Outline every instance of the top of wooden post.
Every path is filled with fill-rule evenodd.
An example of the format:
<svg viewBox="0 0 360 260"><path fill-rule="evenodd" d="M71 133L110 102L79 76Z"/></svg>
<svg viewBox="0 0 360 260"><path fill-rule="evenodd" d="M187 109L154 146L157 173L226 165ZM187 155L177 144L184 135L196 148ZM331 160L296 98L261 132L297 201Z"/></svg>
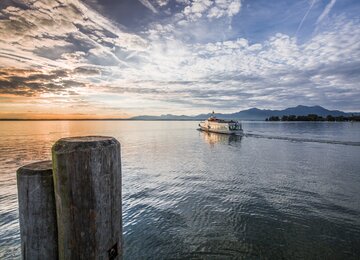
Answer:
<svg viewBox="0 0 360 260"><path fill-rule="evenodd" d="M75 150L79 150L94 149L119 144L119 143L115 138L107 136L76 136L78 137L73 137L63 138L59 139L54 145L52 149L54 153L67 153L72 152Z"/></svg>
<svg viewBox="0 0 360 260"><path fill-rule="evenodd" d="M47 161L42 161L29 164L21 167L17 170L17 174L20 176L33 176L37 175L46 176L52 176L52 161L50 160L45 160Z"/></svg>

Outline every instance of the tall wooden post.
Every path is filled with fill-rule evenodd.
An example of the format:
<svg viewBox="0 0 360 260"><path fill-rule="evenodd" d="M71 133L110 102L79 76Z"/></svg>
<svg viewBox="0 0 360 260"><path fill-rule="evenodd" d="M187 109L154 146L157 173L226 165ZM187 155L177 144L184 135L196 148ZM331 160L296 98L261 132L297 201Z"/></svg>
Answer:
<svg viewBox="0 0 360 260"><path fill-rule="evenodd" d="M30 164L19 168L17 172L17 179L19 210L22 259L58 259L56 212L52 171L52 165L51 161L43 161Z"/></svg>
<svg viewBox="0 0 360 260"><path fill-rule="evenodd" d="M120 145L118 141L111 137L89 136L87 137L74 137L61 139L55 143L52 149L55 193L56 202L59 246L59 259L122 259L122 232L121 170Z"/></svg>

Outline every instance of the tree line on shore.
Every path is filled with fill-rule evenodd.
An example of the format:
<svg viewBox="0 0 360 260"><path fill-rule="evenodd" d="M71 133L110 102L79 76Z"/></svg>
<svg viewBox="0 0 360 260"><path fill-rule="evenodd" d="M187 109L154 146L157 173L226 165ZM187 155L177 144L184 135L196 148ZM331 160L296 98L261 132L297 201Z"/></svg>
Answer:
<svg viewBox="0 0 360 260"><path fill-rule="evenodd" d="M342 116L335 116L329 115L325 117L319 116L315 114L309 114L306 116L286 115L280 116L282 117L276 116L272 116L266 119L265 121L321 121L338 122L342 122L355 121L360 122L360 115Z"/></svg>

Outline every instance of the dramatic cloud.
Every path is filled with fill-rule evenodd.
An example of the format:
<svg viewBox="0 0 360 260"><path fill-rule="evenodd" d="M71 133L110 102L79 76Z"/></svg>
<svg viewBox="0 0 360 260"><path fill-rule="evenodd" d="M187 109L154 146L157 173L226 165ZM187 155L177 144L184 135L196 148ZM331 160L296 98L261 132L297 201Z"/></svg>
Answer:
<svg viewBox="0 0 360 260"><path fill-rule="evenodd" d="M54 109L61 103L71 111L88 114L90 110L98 114L116 115L126 113L134 114L145 113L190 113L205 112L214 108L220 111L235 111L254 106L265 108L281 108L296 104L317 105L346 110L358 110L360 71L360 21L351 16L350 11L336 12L335 0L324 5L314 1L302 7L292 22L292 33L287 33L281 28L268 30L264 40L256 41L242 30L242 14L249 16L252 8L260 8L255 2L247 4L238 0L179 0L175 1L151 0L136 2L158 19L149 21L145 19L140 31L135 32L117 22L116 17L104 15L109 8L94 0L86 3L75 0L46 1L24 0L0 4L0 96L5 96L9 106L25 98L35 99ZM306 24L311 22L313 28L309 33ZM91 6L99 7L97 12ZM0 108L7 108L5 103Z"/></svg>
<svg viewBox="0 0 360 260"><path fill-rule="evenodd" d="M70 75L71 72L63 70L53 70L46 73L32 70L6 69L0 69L0 94L16 95L27 96L36 96L40 94L48 93L63 94L75 94L75 92L70 90L73 88L82 87L86 85L82 82L80 82L72 79ZM82 68L77 68L76 70L81 70L85 70Z"/></svg>

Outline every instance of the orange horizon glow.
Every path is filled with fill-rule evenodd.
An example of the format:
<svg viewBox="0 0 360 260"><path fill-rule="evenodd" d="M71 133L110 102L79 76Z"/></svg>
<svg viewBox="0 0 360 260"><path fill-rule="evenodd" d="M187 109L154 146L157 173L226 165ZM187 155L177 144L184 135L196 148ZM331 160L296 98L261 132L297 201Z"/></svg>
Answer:
<svg viewBox="0 0 360 260"><path fill-rule="evenodd" d="M71 120L97 119L127 119L131 117L129 116L113 115L105 115L83 114L63 114L43 113L0 113L0 120L8 120L12 119L19 120Z"/></svg>

